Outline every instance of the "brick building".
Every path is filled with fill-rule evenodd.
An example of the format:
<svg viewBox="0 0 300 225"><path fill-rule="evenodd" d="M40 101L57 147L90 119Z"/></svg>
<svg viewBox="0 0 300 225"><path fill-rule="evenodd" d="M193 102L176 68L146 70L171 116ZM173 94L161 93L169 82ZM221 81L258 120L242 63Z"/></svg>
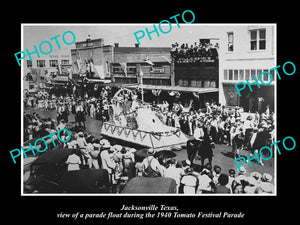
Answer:
<svg viewBox="0 0 300 225"><path fill-rule="evenodd" d="M139 84L143 83L145 85L171 85L172 81L171 80L170 48L152 47L120 47L117 45L113 48L114 56L112 66L112 78L114 82L124 84ZM143 80L141 83L141 76ZM139 75L142 73L142 76Z"/></svg>

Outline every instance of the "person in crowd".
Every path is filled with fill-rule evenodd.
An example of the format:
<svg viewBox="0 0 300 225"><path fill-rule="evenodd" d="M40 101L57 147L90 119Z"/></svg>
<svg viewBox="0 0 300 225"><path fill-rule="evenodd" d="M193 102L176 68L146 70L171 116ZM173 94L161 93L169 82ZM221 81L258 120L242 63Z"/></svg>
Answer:
<svg viewBox="0 0 300 225"><path fill-rule="evenodd" d="M212 178L212 174L211 173L207 168L203 168L200 173L200 176L198 176L199 184L197 191L197 193L211 193L213 190L213 186L214 186Z"/></svg>
<svg viewBox="0 0 300 225"><path fill-rule="evenodd" d="M67 170L70 171L75 171L80 170L80 168L81 160L79 156L78 157L77 149L73 149L72 152L72 154L68 156L66 163L68 166Z"/></svg>
<svg viewBox="0 0 300 225"><path fill-rule="evenodd" d="M258 127L258 131L254 142L253 145L252 150L257 152L255 153L260 156L259 152L258 151L263 147L268 145L269 135L269 133L267 129L267 124L265 123L261 123ZM264 165L262 158L260 157L260 164L263 165ZM262 151L262 154L264 154L264 151ZM250 154L251 157L254 154ZM267 158L266 156L265 158Z"/></svg>
<svg viewBox="0 0 300 225"><path fill-rule="evenodd" d="M99 140L98 139L94 139L93 141L92 139L92 146L93 146L90 151L91 152L89 152L91 156L92 164L93 168L98 169L100 168L99 165L100 148Z"/></svg>
<svg viewBox="0 0 300 225"><path fill-rule="evenodd" d="M253 119L251 115L249 115L246 119L246 120L243 125L244 130L245 130L244 147L245 149L250 150L250 141L252 133L254 128L254 124Z"/></svg>
<svg viewBox="0 0 300 225"><path fill-rule="evenodd" d="M244 135L243 130L242 128L239 129L239 133L235 134L235 135L232 141L232 153L235 160L238 157L240 157L240 154L243 150L244 144L243 146L244 140Z"/></svg>
<svg viewBox="0 0 300 225"><path fill-rule="evenodd" d="M71 134L71 137L70 142L69 140L66 144L67 148L71 149L75 149L79 148L75 135L72 136Z"/></svg>
<svg viewBox="0 0 300 225"><path fill-rule="evenodd" d="M201 152L200 150L199 154L201 158L201 164L204 165L205 158L206 160L207 158L210 165L212 164L213 151L214 145L211 135L211 126L210 121L206 121L206 122L203 129L204 133L203 142L201 148Z"/></svg>
<svg viewBox="0 0 300 225"><path fill-rule="evenodd" d="M220 175L222 170L220 166L216 165L214 165L213 168L213 181L216 185L218 183L218 179Z"/></svg>
<svg viewBox="0 0 300 225"><path fill-rule="evenodd" d="M56 128L57 132L62 129L66 128L66 123L64 119L61 119L59 122L59 123Z"/></svg>
<svg viewBox="0 0 300 225"><path fill-rule="evenodd" d="M113 154L115 149L112 147L110 147L105 150L101 151L100 155L101 159L102 169L106 169L108 171L110 183L112 184L116 184L116 181L114 175L116 167L116 162L114 161Z"/></svg>
<svg viewBox="0 0 300 225"><path fill-rule="evenodd" d="M241 166L236 177L235 178L232 183L232 189L233 193L244 193L244 187L246 186L248 178L249 177L245 176L246 172L247 172L245 168L243 167L245 166Z"/></svg>
<svg viewBox="0 0 300 225"><path fill-rule="evenodd" d="M184 174L183 170L180 168L176 167L177 163L176 159L173 158L168 161L168 166L166 170L165 169L164 177L166 177L173 178L176 182L176 188L178 194L180 183L181 178Z"/></svg>
<svg viewBox="0 0 300 225"><path fill-rule="evenodd" d="M235 175L236 173L234 169L229 169L228 174L229 177L228 184L225 186L230 189L230 193L233 193L232 185L235 178Z"/></svg>
<svg viewBox="0 0 300 225"><path fill-rule="evenodd" d="M122 157L123 175L128 177L129 180L135 176L135 161L134 152L137 151L133 148L131 148L127 149L123 147L121 151Z"/></svg>
<svg viewBox="0 0 300 225"><path fill-rule="evenodd" d="M223 174L220 174L218 178L218 182L216 186L215 187L215 193L226 194L226 193L230 193L230 189L226 186L228 184L229 180L229 178L227 174L221 173Z"/></svg>
<svg viewBox="0 0 300 225"><path fill-rule="evenodd" d="M271 182L273 178L269 173L264 173L261 178L261 182L259 183L257 193L260 194L266 194L264 193L272 194L274 191L274 186Z"/></svg>
<svg viewBox="0 0 300 225"><path fill-rule="evenodd" d="M159 162L154 156L155 152L153 148L149 148L147 154L148 152L148 156L143 160L142 164L143 172L143 176L146 177L156 177L163 176L164 172L162 166Z"/></svg>
<svg viewBox="0 0 300 225"><path fill-rule="evenodd" d="M86 148L87 146L87 142L83 132L81 131L76 135L78 135L77 138L77 143L80 149L81 148Z"/></svg>
<svg viewBox="0 0 300 225"><path fill-rule="evenodd" d="M181 179L182 193L185 194L195 194L199 184L198 177L194 174L193 173L193 169L191 168L187 168L184 172L184 173Z"/></svg>

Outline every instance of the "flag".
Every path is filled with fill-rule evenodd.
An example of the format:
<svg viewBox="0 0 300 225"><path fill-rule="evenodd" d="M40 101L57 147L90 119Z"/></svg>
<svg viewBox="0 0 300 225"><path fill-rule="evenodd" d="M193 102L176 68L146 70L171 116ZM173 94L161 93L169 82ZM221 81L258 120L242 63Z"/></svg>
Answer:
<svg viewBox="0 0 300 225"><path fill-rule="evenodd" d="M61 73L64 74L69 74L70 73L70 69L72 69L68 66L70 65L63 65L65 64L62 65L60 64Z"/></svg>
<svg viewBox="0 0 300 225"><path fill-rule="evenodd" d="M193 92L193 95L197 98L199 99L199 92Z"/></svg>
<svg viewBox="0 0 300 225"><path fill-rule="evenodd" d="M74 74L79 74L79 68L78 63L79 62L75 61L72 66L71 69L71 73Z"/></svg>
<svg viewBox="0 0 300 225"><path fill-rule="evenodd" d="M31 68L31 73L32 79L35 83L38 79L38 75L39 77L38 73L38 69L36 68Z"/></svg>
<svg viewBox="0 0 300 225"><path fill-rule="evenodd" d="M80 72L81 68L81 60L77 60L75 61L77 66Z"/></svg>
<svg viewBox="0 0 300 225"><path fill-rule="evenodd" d="M137 64L136 68L137 66L137 73L140 75L138 76L143 76L143 72L142 69L141 64Z"/></svg>
<svg viewBox="0 0 300 225"><path fill-rule="evenodd" d="M46 75L45 74L45 70L42 68L41 67L39 72L40 74L40 78L45 79Z"/></svg>
<svg viewBox="0 0 300 225"><path fill-rule="evenodd" d="M95 74L99 76L100 79L105 79L104 69L103 65L96 65L98 66L94 65L93 67L95 71Z"/></svg>
<svg viewBox="0 0 300 225"><path fill-rule="evenodd" d="M163 58L169 63L171 63L171 61L167 58L164 56L160 56Z"/></svg>
<svg viewBox="0 0 300 225"><path fill-rule="evenodd" d="M161 92L161 90L156 89L152 89L152 94L155 96L159 96Z"/></svg>
<svg viewBox="0 0 300 225"><path fill-rule="evenodd" d="M57 66L58 74L62 74L61 68L60 64L57 64Z"/></svg>
<svg viewBox="0 0 300 225"><path fill-rule="evenodd" d="M69 79L72 80L72 67L68 68L65 69L67 70L69 75Z"/></svg>
<svg viewBox="0 0 300 225"><path fill-rule="evenodd" d="M126 77L127 75L127 63L125 62L120 62L119 65L120 63L121 67L125 74Z"/></svg>
<svg viewBox="0 0 300 225"><path fill-rule="evenodd" d="M96 72L95 69L93 62L90 62L90 72L96 73L94 72Z"/></svg>

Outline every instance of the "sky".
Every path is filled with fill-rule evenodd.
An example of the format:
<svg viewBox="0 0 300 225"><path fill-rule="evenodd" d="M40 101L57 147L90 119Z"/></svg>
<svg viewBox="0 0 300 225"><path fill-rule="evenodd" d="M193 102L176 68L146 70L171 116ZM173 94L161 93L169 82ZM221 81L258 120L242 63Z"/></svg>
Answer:
<svg viewBox="0 0 300 225"><path fill-rule="evenodd" d="M64 44L61 38L64 32L71 31L75 34L76 41L85 41L89 34L91 39L104 38L104 45L112 45L118 42L120 47L133 47L137 41L133 33L143 29L145 33L145 38L140 39L141 47L171 47L171 44L178 42L179 44L183 43L194 44L196 41L198 45L199 38L217 38L220 33L221 25L216 25L184 24L180 24L180 28L178 28L176 23L172 24L172 28L170 32L166 34L159 32L160 36L158 38L155 32L151 34L152 40L149 39L146 33L145 28L147 27L149 31L153 30L153 24L99 24L98 25L92 24L68 24L64 25L58 24L47 25L43 24L23 24L23 37L24 45L22 50L28 49L34 51L33 45L39 46L42 41L49 41L53 46L53 50L54 52L57 48L54 40L49 39L59 34L61 35L58 40L62 48L71 49L75 48L75 44L69 45ZM166 31L169 29L169 25L167 24L161 28ZM156 24L157 28L158 24Z"/></svg>

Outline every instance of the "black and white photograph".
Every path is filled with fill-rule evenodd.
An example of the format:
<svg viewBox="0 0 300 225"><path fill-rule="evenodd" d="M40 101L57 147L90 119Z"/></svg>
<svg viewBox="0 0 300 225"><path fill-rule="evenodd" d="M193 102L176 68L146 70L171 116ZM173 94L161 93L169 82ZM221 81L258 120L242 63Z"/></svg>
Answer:
<svg viewBox="0 0 300 225"><path fill-rule="evenodd" d="M2 180L4 208L1 219L10 223L66 225L105 224L173 224L252 224L272 224L278 221L297 221L297 191L298 155L296 141L298 126L298 90L296 78L299 54L296 5L286 1L281 3L245 2L194 2L189 6L183 2L159 3L149 2L88 2L26 2L5 6L2 16L3 56L1 97L3 133L2 143L3 161Z"/></svg>
<svg viewBox="0 0 300 225"><path fill-rule="evenodd" d="M213 195L263 195L276 196L276 145L261 150L276 141L276 71L272 68L276 67L276 24L269 23L237 24L207 24L187 23L177 24L164 22L157 25L149 24L22 24L22 50L17 59L22 65L22 134L23 142L21 194L29 196L36 195ZM16 152L11 157L18 157ZM290 72L290 66L285 69Z"/></svg>

